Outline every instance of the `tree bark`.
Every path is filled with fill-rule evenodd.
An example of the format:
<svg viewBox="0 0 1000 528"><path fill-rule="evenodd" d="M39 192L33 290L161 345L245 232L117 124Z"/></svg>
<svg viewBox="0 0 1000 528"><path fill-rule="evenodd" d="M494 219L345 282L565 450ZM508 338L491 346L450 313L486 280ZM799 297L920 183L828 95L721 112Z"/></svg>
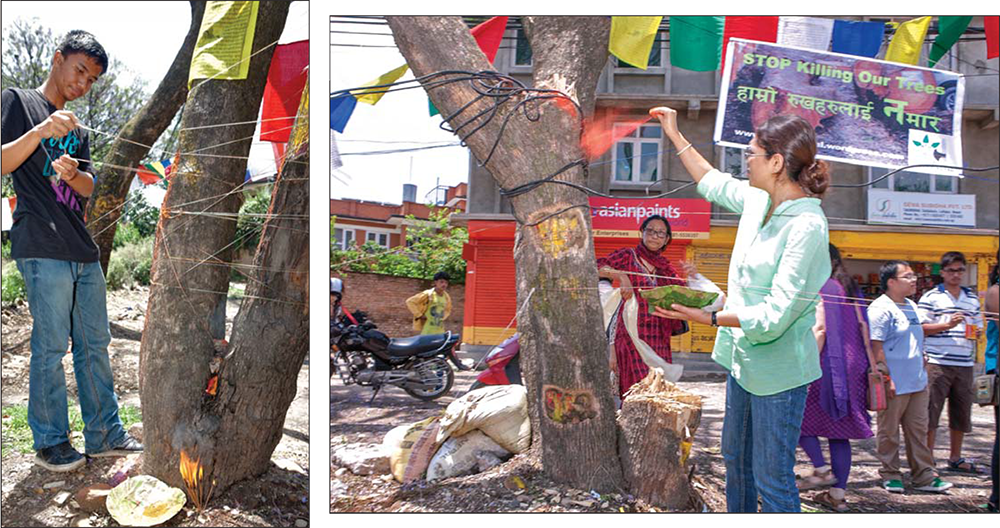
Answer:
<svg viewBox="0 0 1000 528"><path fill-rule="evenodd" d="M619 454L631 493L651 504L673 510L687 509L691 501L691 492L686 461L690 452L690 443L700 422L702 404L700 396L688 393L663 380L655 368L647 377L632 387L626 395L618 417L619 433Z"/></svg>
<svg viewBox="0 0 1000 528"><path fill-rule="evenodd" d="M220 466L212 462L224 452L231 451L256 460L251 455L267 445L241 435L242 443L218 435L230 431L225 412L249 412L261 419L261 429L272 427L279 399L252 410L242 409L242 392L222 387L214 398L205 393L215 352L208 324L213 310L225 299L229 285L230 262L246 162L262 97L275 40L282 33L289 6L287 2L260 2L252 49L259 52L250 59L247 79L198 81L190 92L181 121L180 150L185 153L216 144L212 157L182 155L169 185L156 234L147 315L140 352L140 391L144 421L144 471L174 486L183 487L178 467L181 450L203 462L206 482L210 477L216 480L216 493L249 473L247 465ZM233 362L228 368L224 360L222 378L237 388L242 384L243 369ZM248 321L243 324L258 324L268 329L287 324L283 321ZM282 357L286 350L281 347L263 352ZM247 388L253 390L254 382L250 381Z"/></svg>
<svg viewBox="0 0 1000 528"><path fill-rule="evenodd" d="M88 220L88 228L100 250L100 260L103 271L107 274L112 244L122 212L122 207L138 163L148 154L149 148L141 145L152 145L168 126L187 97L188 91L187 82L191 59L205 8L205 1L191 1L191 21L187 35L167 73L145 106L123 127L102 164L96 167L99 173L94 192L88 201L86 216Z"/></svg>
<svg viewBox="0 0 1000 528"><path fill-rule="evenodd" d="M518 307L529 298L525 310L517 314L523 368L535 438L533 449L540 449L542 467L552 479L585 489L620 490L624 484L618 451L610 372L606 358L607 343L596 290L598 281L586 194L566 186L547 184L511 199L518 222L514 253L516 267ZM518 109L502 131L502 123L524 96L503 104L496 117L464 141L481 162L486 160L498 136L500 140L487 166L497 183L505 189L549 176L570 163L584 158L580 143L582 117L572 104L558 100L527 103L530 118ZM606 43L611 22L605 17L527 17L523 19L533 50L535 88L560 90L580 104L585 115L593 112L597 80L607 58ZM484 71L492 68L459 17L387 17L398 47L417 76L447 70ZM446 117L478 97L467 81L429 89L429 97ZM585 185L585 169L578 165L562 173L557 179ZM469 106L451 125L492 107L489 101L482 100ZM467 132L483 122L482 118L459 132Z"/></svg>

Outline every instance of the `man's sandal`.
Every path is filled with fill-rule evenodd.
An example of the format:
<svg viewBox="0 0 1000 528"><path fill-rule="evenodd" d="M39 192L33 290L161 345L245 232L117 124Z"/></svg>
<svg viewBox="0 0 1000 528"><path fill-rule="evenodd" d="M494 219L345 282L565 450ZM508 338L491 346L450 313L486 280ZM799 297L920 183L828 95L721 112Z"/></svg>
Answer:
<svg viewBox="0 0 1000 528"><path fill-rule="evenodd" d="M948 461L948 469L953 472L962 473L973 474L977 475L981 473L979 466L974 461L961 458L956 461Z"/></svg>

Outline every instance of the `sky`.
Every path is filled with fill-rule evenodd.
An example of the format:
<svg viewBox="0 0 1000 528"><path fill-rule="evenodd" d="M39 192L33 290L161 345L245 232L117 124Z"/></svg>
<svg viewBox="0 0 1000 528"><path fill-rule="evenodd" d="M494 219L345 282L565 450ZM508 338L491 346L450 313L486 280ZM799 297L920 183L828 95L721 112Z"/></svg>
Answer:
<svg viewBox="0 0 1000 528"><path fill-rule="evenodd" d="M441 116L429 117L427 94L422 88L388 93L374 106L363 103L358 104L343 134L334 133L344 165L331 176L331 194L333 198L349 198L398 204L402 201L403 184L410 183L417 184L417 202L429 202L435 194L427 195L438 185L451 186L468 181L469 155L467 148L458 146L413 152L359 156L350 153L391 150L426 146L430 144L457 143L456 136L440 129ZM405 60L395 47L388 25L361 25L332 22L330 26L330 92L362 85L404 64ZM339 33L335 31L378 33L382 35L355 35ZM381 48L340 46L344 44L374 46L391 46ZM413 80L413 73L408 71L400 81Z"/></svg>
<svg viewBox="0 0 1000 528"><path fill-rule="evenodd" d="M168 70L187 33L190 23L190 5L187 1L129 2L48 2L3 0L0 4L4 36L14 20L36 18L42 26L50 28L57 37L73 29L82 29L94 34L110 56L124 63L134 74L147 81L147 91L151 94ZM308 1L298 1L291 4L286 26L279 43L292 42L309 38ZM273 174L274 158L270 143L260 143L255 140L251 148L251 162L257 167L269 164ZM153 206L158 206L163 193L151 188L147 198ZM2 50L7 51L7 40L3 38Z"/></svg>

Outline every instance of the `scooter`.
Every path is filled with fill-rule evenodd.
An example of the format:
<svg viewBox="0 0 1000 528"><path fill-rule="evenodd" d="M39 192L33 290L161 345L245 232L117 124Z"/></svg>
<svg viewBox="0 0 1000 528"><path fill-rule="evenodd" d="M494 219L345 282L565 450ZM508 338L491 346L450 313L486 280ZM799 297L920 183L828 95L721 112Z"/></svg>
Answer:
<svg viewBox="0 0 1000 528"><path fill-rule="evenodd" d="M522 384L519 362L519 334L516 333L489 351L482 361L486 362L487 368L478 375L476 380L470 387L470 391L487 386L496 385Z"/></svg>

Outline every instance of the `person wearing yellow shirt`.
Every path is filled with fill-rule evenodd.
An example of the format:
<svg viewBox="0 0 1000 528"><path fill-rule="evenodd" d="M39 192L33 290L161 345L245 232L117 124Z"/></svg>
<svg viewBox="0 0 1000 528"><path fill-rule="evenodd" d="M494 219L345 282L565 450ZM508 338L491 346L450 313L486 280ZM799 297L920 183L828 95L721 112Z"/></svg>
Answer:
<svg viewBox="0 0 1000 528"><path fill-rule="evenodd" d="M406 304L413 316L413 327L415 331L419 332L423 335L445 333L444 320L449 317L452 309L451 299L446 290L449 285L449 276L444 272L439 272L433 277L434 284L433 288L423 291L407 299Z"/></svg>

